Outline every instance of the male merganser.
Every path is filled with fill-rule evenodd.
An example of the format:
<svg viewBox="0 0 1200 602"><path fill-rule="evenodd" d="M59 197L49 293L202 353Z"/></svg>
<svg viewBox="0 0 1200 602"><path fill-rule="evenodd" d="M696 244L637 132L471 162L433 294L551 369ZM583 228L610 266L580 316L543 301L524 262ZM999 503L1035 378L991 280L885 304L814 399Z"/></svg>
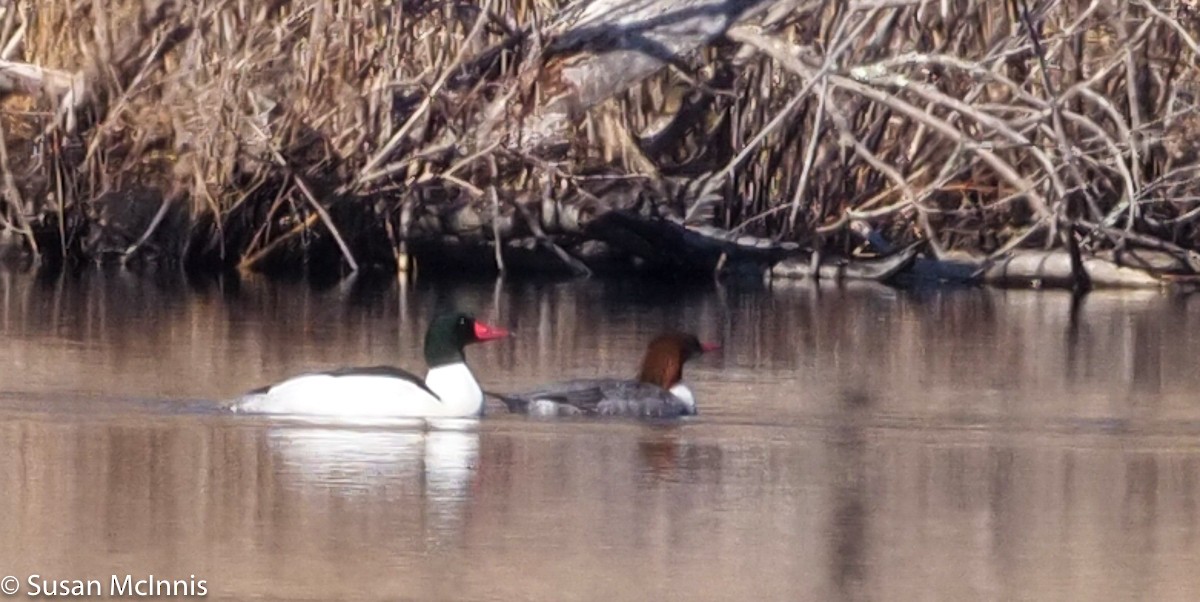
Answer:
<svg viewBox="0 0 1200 602"><path fill-rule="evenodd" d="M274 413L374 417L461 417L478 416L483 413L484 401L482 390L465 362L463 347L468 344L503 338L509 334L505 329L484 324L465 314L455 313L434 318L427 329L423 351L429 369L424 379L404 370L389 366L340 369L328 372L303 374L273 385L252 391L232 404L233 411L249 413Z"/></svg>
<svg viewBox="0 0 1200 602"><path fill-rule="evenodd" d="M587 379L554 383L536 390L515 394L494 394L509 407L510 412L544 416L587 415L655 417L671 417L696 414L695 396L688 386L682 382L682 366L690 359L706 352L718 349L719 345L701 342L692 334L669 332L656 337L648 345L637 380L613 379Z"/></svg>

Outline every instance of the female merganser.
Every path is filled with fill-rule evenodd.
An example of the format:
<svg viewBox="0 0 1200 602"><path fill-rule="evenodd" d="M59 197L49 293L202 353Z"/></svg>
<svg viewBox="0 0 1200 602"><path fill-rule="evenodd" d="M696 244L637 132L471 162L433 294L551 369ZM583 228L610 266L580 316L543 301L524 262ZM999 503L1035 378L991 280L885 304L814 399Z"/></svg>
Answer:
<svg viewBox="0 0 1200 602"><path fill-rule="evenodd" d="M682 382L682 366L690 359L706 352L718 349L720 345L700 342L695 335L670 331L657 337L648 346L637 380L611 379L588 379L554 383L539 389L517 394L496 394L508 407L511 412L543 416L586 415L654 417L671 417L696 414L695 396L687 385Z"/></svg>
<svg viewBox="0 0 1200 602"><path fill-rule="evenodd" d="M404 370L389 366L340 369L328 372L303 374L273 385L254 390L233 403L232 408L235 412L381 417L465 417L482 415L484 406L483 392L466 364L463 351L464 345L503 338L509 334L505 329L487 325L468 315L456 313L437 317L428 326L423 351L429 369L424 379Z"/></svg>

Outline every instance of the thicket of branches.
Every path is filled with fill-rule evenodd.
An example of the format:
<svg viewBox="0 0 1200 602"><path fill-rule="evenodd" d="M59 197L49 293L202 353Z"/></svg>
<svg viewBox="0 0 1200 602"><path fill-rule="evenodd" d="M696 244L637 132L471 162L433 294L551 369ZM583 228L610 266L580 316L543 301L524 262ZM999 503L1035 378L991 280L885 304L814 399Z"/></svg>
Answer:
<svg viewBox="0 0 1200 602"><path fill-rule="evenodd" d="M599 105L573 107L568 144L549 144L527 127L541 109L572 94L546 74L606 49L554 46L579 14L551 0L426 1L296 0L18 0L0 7L0 89L4 89L1 226L25 233L34 253L80 255L148 250L205 261L254 265L273 253L285 258L320 252L351 262L390 261L407 239L551 237L572 252L588 217L607 207L636 207L648 200L671 213L744 233L826 247L848 242L853 222L869 223L897 244L926 239L935 252L956 248L995 254L1019 246L1060 244L1062 231L1075 232L1085 250L1137 244L1189 257L1200 244L1200 111L1200 11L1192 0L827 0L766 2L707 46L671 60L667 68ZM595 0L582 4L645 4L666 20L703 0Z"/></svg>

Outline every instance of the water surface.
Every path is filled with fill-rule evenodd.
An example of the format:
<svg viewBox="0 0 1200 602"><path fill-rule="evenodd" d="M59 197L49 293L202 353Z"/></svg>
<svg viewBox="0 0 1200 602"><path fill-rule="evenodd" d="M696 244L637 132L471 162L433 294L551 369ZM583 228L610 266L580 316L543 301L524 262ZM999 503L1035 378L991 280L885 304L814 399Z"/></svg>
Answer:
<svg viewBox="0 0 1200 602"><path fill-rule="evenodd" d="M1200 590L1197 502L1200 461L1200 339L1191 341L1200 299L1161 293L1092 294L1079 302L1059 293L970 289L905 291L883 287L659 285L646 281L546 283L345 283L325 288L261 280L194 282L98 269L62 278L0 272L0 575L109 580L112 574L206 580L209 599L615 600L1194 599ZM468 349L469 362L487 389L512 390L556 378L632 374L645 341L663 327L684 328L725 347L689 365L686 373L700 399L701 416L673 424L526 420L495 410L484 421L390 422L350 426L223 414L218 402L300 371L347 365L390 363L421 370L420 342L430 312L453 305L515 330L515 338Z"/></svg>

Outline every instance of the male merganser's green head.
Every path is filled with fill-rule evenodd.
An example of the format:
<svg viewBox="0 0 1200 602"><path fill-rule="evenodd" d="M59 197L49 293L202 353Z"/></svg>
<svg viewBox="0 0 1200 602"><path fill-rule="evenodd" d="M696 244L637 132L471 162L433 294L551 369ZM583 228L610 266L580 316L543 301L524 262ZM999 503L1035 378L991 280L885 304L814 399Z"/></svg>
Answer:
<svg viewBox="0 0 1200 602"><path fill-rule="evenodd" d="M430 368L443 365L464 362L463 348L468 344L499 339L508 336L509 332L505 328L491 326L475 320L473 316L462 313L441 314L434 318L427 329L424 346L425 359Z"/></svg>

